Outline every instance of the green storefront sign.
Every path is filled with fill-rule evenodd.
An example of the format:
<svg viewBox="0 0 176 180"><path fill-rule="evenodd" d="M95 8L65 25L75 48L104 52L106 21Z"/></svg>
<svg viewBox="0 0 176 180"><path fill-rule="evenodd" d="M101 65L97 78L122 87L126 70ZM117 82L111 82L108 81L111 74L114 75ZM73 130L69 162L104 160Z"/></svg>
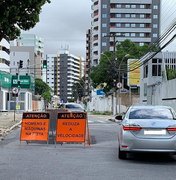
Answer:
<svg viewBox="0 0 176 180"><path fill-rule="evenodd" d="M31 76L25 75L20 75L18 79L18 76L12 76L12 87L18 87L28 89L34 90L34 80Z"/></svg>
<svg viewBox="0 0 176 180"><path fill-rule="evenodd" d="M0 86L3 88L11 88L11 83L12 75L9 73L5 73L7 72L0 71Z"/></svg>

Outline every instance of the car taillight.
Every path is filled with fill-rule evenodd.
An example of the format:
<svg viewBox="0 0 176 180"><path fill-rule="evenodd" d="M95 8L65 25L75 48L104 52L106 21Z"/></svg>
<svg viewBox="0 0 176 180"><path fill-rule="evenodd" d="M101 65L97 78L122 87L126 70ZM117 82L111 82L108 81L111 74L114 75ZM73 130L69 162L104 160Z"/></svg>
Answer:
<svg viewBox="0 0 176 180"><path fill-rule="evenodd" d="M123 125L123 130L126 131L139 131L143 128L141 127L137 125L138 126L130 125L125 125L124 127Z"/></svg>
<svg viewBox="0 0 176 180"><path fill-rule="evenodd" d="M176 126L170 126L166 128L167 130L168 131L172 132L176 132Z"/></svg>

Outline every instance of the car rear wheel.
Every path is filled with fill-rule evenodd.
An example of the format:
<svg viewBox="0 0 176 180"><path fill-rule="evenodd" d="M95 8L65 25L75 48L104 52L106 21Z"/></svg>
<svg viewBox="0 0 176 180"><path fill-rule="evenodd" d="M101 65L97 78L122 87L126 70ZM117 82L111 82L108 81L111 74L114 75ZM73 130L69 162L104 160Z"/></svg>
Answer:
<svg viewBox="0 0 176 180"><path fill-rule="evenodd" d="M127 152L125 151L121 151L119 146L119 150L118 155L119 159L127 159Z"/></svg>

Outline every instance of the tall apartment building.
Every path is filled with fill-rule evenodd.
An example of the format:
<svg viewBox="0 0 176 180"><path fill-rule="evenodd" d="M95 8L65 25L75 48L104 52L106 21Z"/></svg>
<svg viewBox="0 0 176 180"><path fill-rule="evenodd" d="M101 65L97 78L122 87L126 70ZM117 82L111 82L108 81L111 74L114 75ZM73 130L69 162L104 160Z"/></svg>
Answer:
<svg viewBox="0 0 176 180"><path fill-rule="evenodd" d="M90 99L91 88L90 83L91 85L90 80L90 76L89 78L90 73L90 69L91 63L90 64L91 55L90 57L91 45L91 30L89 29L86 34L86 57L85 72L85 77L84 81L85 81L84 93L85 91L84 95L87 100L91 100Z"/></svg>
<svg viewBox="0 0 176 180"><path fill-rule="evenodd" d="M10 44L7 40L3 38L0 42L0 69L1 71L10 72L10 65L9 67L10 63Z"/></svg>
<svg viewBox="0 0 176 180"><path fill-rule="evenodd" d="M5 39L1 39L0 42L0 103L0 111L7 111L8 109L9 91L11 87L11 82L10 65L9 67L10 61L10 43Z"/></svg>
<svg viewBox="0 0 176 180"><path fill-rule="evenodd" d="M78 82L83 75L82 72L82 60L81 58L69 53L69 51L65 50L60 52L58 53L60 54L49 54L46 56L47 64L47 82L53 91L55 96L56 95L59 96L61 102L66 102L72 99L73 98L72 93L72 88L74 84L74 83Z"/></svg>
<svg viewBox="0 0 176 180"><path fill-rule="evenodd" d="M41 68L43 63L44 53L44 44L43 39L33 34L21 34L21 36L17 39L11 42L11 67L15 67L19 66L17 64L21 59L23 62L24 67L23 70L22 70L24 74L27 73L31 75L35 78L43 79L42 78L42 72Z"/></svg>
<svg viewBox="0 0 176 180"><path fill-rule="evenodd" d="M160 28L160 0L92 0L93 4L92 5L92 40L91 38L92 44L91 54L92 58L91 61L93 66L96 66L99 62L100 56L102 52L107 51L113 51L114 46L114 42L112 38L106 37L106 36L114 32L118 36L116 40L119 42L125 41L123 40L128 39L140 45L149 44L155 42L159 38Z"/></svg>

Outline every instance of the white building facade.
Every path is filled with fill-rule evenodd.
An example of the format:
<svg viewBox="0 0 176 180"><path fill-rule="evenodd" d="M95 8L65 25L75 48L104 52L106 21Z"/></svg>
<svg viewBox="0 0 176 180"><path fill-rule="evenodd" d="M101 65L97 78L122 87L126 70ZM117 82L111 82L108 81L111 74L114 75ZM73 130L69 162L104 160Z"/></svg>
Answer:
<svg viewBox="0 0 176 180"><path fill-rule="evenodd" d="M9 92L11 87L11 83L10 66L9 68L10 60L10 44L7 39L2 39L0 42L0 103L0 111L7 111L8 109Z"/></svg>
<svg viewBox="0 0 176 180"><path fill-rule="evenodd" d="M0 42L0 70L7 72L10 72L10 66L9 68L10 62L10 44L7 40L3 38Z"/></svg>
<svg viewBox="0 0 176 180"><path fill-rule="evenodd" d="M43 79L42 78L42 68L44 56L44 44L43 39L39 37L34 34L21 34L21 36L17 39L13 41L11 41L11 60L14 62L10 64L12 69L15 64L15 67L20 60L24 61L23 62L23 65L24 67L22 71L25 73L29 73L35 78Z"/></svg>
<svg viewBox="0 0 176 180"><path fill-rule="evenodd" d="M157 96L157 94L155 94L157 88L160 87L161 84L167 82L167 69L171 69L176 71L176 52L161 52L157 54L150 60L141 67L140 87L140 102L146 104L155 104L161 102L161 100L162 98ZM160 89L160 91L167 91L167 88L163 89Z"/></svg>

